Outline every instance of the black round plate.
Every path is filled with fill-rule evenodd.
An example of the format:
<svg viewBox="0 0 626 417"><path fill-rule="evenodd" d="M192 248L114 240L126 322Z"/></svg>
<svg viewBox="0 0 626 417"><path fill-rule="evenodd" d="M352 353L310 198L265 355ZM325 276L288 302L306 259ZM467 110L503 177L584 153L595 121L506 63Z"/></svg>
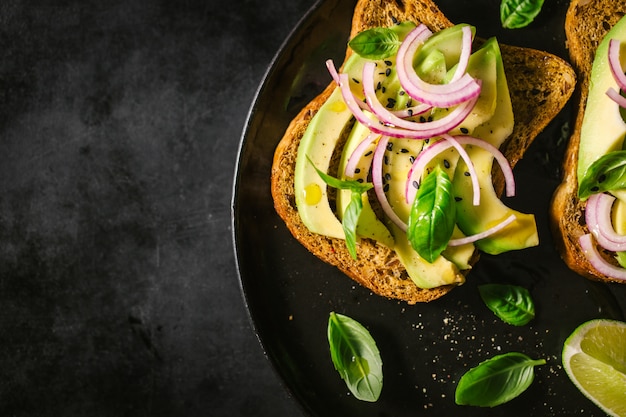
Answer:
<svg viewBox="0 0 626 417"><path fill-rule="evenodd" d="M342 62L355 0L327 0L316 5L299 24L277 54L253 102L241 144L233 196L233 232L242 289L254 326L265 352L291 394L300 403L305 413L314 416L438 416L467 415L496 416L541 416L603 415L568 379L561 365L561 348L566 337L582 322L596 317L624 319L626 286L593 283L569 271L555 251L548 223L549 202L560 175L559 169L564 147L562 130L567 128L573 110L570 104L537 139L516 169L517 196L506 201L511 207L536 214L541 242L538 247L493 257L483 256L465 284L437 301L413 306L376 296L309 253L293 238L275 212L270 192L270 172L274 149L294 114L331 81L323 62L329 57ZM325 329L331 310L348 315L365 324L377 342L383 359L384 381L383 393L377 403L361 402L352 396L331 363ZM548 363L537 368L533 385L519 397L493 409L456 406L453 395L460 376L470 368L495 355L512 351L522 352L534 358L544 358ZM439 6L454 23L466 22L475 25L479 37L497 36L501 43L533 47L566 57L563 23L567 1L546 2L540 16L526 29L508 30L500 28L498 2L486 1L439 0ZM528 326L515 327L503 323L486 308L478 295L477 286L489 282L503 282L526 286L536 302L537 316Z"/></svg>

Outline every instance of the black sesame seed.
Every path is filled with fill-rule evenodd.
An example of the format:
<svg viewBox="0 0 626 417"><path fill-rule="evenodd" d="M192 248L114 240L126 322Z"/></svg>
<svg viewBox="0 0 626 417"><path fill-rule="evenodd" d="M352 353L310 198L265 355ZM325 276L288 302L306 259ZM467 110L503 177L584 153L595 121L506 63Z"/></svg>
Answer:
<svg viewBox="0 0 626 417"><path fill-rule="evenodd" d="M429 139L425 139L424 142L426 144L430 143L429 142Z"/></svg>
<svg viewBox="0 0 626 417"><path fill-rule="evenodd" d="M391 68L387 68L385 72L385 75L388 76L391 74Z"/></svg>
<svg viewBox="0 0 626 417"><path fill-rule="evenodd" d="M383 86L381 90L383 94L386 92L386 87Z"/></svg>
<svg viewBox="0 0 626 417"><path fill-rule="evenodd" d="M380 90L382 86L381 82L378 82L377 85L376 89L379 90Z"/></svg>
<svg viewBox="0 0 626 417"><path fill-rule="evenodd" d="M388 98L388 101L386 107L389 108L393 108L395 106L396 100L392 98Z"/></svg>
<svg viewBox="0 0 626 417"><path fill-rule="evenodd" d="M432 122L433 121L433 117L431 116L429 116L427 120L429 121L427 122Z"/></svg>
<svg viewBox="0 0 626 417"><path fill-rule="evenodd" d="M469 178L470 174L467 170L465 173L464 171L464 176L468 176Z"/></svg>
<svg viewBox="0 0 626 417"><path fill-rule="evenodd" d="M450 162L446 159L443 160L444 166L447 169L451 168L450 167Z"/></svg>
<svg viewBox="0 0 626 417"><path fill-rule="evenodd" d="M393 64L392 61L388 60L386 60L384 61L387 66L391 66Z"/></svg>
<svg viewBox="0 0 626 417"><path fill-rule="evenodd" d="M603 174L598 178L597 182L598 180L598 183L601 183L605 181L606 180L606 176L607 175Z"/></svg>
<svg viewBox="0 0 626 417"><path fill-rule="evenodd" d="M392 178L390 173L386 173L384 177L386 181L390 181L391 179Z"/></svg>
<svg viewBox="0 0 626 417"><path fill-rule="evenodd" d="M413 111L414 110L410 109L408 111L409 116L413 116Z"/></svg>
<svg viewBox="0 0 626 417"><path fill-rule="evenodd" d="M392 151L393 149L393 142L388 142L386 146L386 148L388 151Z"/></svg>
<svg viewBox="0 0 626 417"><path fill-rule="evenodd" d="M424 116L420 116L420 117L419 121L423 123L424 122L426 122L426 118Z"/></svg>
<svg viewBox="0 0 626 417"><path fill-rule="evenodd" d="M398 24L399 22L396 17L392 16L391 17L392 21L394 24Z"/></svg>
<svg viewBox="0 0 626 417"><path fill-rule="evenodd" d="M369 151L363 156L368 156L372 155L373 151Z"/></svg>
<svg viewBox="0 0 626 417"><path fill-rule="evenodd" d="M401 90L399 92L400 97L401 96L405 95L405 91Z"/></svg>
<svg viewBox="0 0 626 417"><path fill-rule="evenodd" d="M383 187L383 191L386 192L390 191L389 190L389 184L385 184Z"/></svg>
<svg viewBox="0 0 626 417"><path fill-rule="evenodd" d="M411 164L414 163L415 159L415 156L411 156L410 155L409 160Z"/></svg>
<svg viewBox="0 0 626 417"><path fill-rule="evenodd" d="M355 168L355 171L353 171L357 174L361 172L360 168Z"/></svg>
<svg viewBox="0 0 626 417"><path fill-rule="evenodd" d="M403 148L399 151L402 153L407 153L409 152L408 149L404 148Z"/></svg>
<svg viewBox="0 0 626 417"><path fill-rule="evenodd" d="M360 83L360 80L356 79L357 78L352 78L353 81L358 84Z"/></svg>
<svg viewBox="0 0 626 417"><path fill-rule="evenodd" d="M387 165L389 164L389 161L388 156L385 155L384 158L384 164Z"/></svg>
<svg viewBox="0 0 626 417"><path fill-rule="evenodd" d="M461 127L460 130L463 134L465 134L469 133L469 130L467 128Z"/></svg>
<svg viewBox="0 0 626 417"><path fill-rule="evenodd" d="M593 192L595 192L599 191L599 187L597 186L595 186L591 188L592 193Z"/></svg>
<svg viewBox="0 0 626 417"><path fill-rule="evenodd" d="M357 181L359 183L363 183L364 180L362 178L358 178Z"/></svg>
<svg viewBox="0 0 626 417"><path fill-rule="evenodd" d="M419 183L418 181L414 181L413 180L412 185L415 189L419 189Z"/></svg>
<svg viewBox="0 0 626 417"><path fill-rule="evenodd" d="M457 197L459 196L455 197L455 201L458 202L462 201L462 197Z"/></svg>

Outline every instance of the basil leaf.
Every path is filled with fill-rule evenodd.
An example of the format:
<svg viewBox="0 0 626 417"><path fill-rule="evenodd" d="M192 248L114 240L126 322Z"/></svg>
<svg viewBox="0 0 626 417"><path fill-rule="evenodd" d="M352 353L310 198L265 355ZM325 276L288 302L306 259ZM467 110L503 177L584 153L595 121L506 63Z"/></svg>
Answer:
<svg viewBox="0 0 626 417"><path fill-rule="evenodd" d="M357 321L347 316L331 312L328 322L328 338L332 362L349 389L357 399L370 402L377 401L382 390L383 379L382 368L382 360L375 342L368 330Z"/></svg>
<svg viewBox="0 0 626 417"><path fill-rule="evenodd" d="M524 27L531 23L538 14L540 13L544 0L501 0L500 9L500 15L502 26L508 29L515 29Z"/></svg>
<svg viewBox="0 0 626 417"><path fill-rule="evenodd" d="M323 181L328 185L334 188L339 189L351 190L352 191L361 194L373 188L373 184L369 183L362 183L358 181L354 180L341 180L325 173L316 167L307 155L308 162L309 161Z"/></svg>
<svg viewBox="0 0 626 417"><path fill-rule="evenodd" d="M580 183L578 193L580 198L584 200L593 194L622 188L626 188L626 150L610 152L602 156L592 163L587 169Z"/></svg>
<svg viewBox="0 0 626 417"><path fill-rule="evenodd" d="M346 246L352 258L357 260L356 245L356 232L358 220L363 208L363 203L361 193L353 190L351 194L351 200L346 209L343 215L342 224L346 240Z"/></svg>
<svg viewBox="0 0 626 417"><path fill-rule="evenodd" d="M356 35L348 44L352 50L363 58L377 60L384 59L395 55L401 42L397 33L389 28L378 27L366 30Z"/></svg>
<svg viewBox="0 0 626 417"><path fill-rule="evenodd" d="M478 287L480 295L487 307L498 317L505 322L512 325L519 326L525 325L535 317L535 309L533 300L528 290L520 286L501 284L485 284Z"/></svg>
<svg viewBox="0 0 626 417"><path fill-rule="evenodd" d="M342 225L345 236L346 246L352 258L357 260L356 245L356 231L358 220L363 209L362 194L372 188L374 184L368 183L363 183L353 180L341 180L331 176L318 169L313 163L307 155L308 160L325 183L333 188L351 190L351 200L343 214L342 221Z"/></svg>
<svg viewBox="0 0 626 417"><path fill-rule="evenodd" d="M418 190L409 215L407 230L407 237L412 247L422 258L431 263L445 250L454 230L456 219L455 201L452 195L452 183L448 175L440 166L436 166L434 170L426 176Z"/></svg>
<svg viewBox="0 0 626 417"><path fill-rule="evenodd" d="M468 405L486 407L493 407L509 401L523 393L531 384L534 378L534 366L546 364L545 359L535 360L521 353L511 352L506 354L496 356L481 363L464 374L459 381L455 393L455 402L459 405Z"/></svg>

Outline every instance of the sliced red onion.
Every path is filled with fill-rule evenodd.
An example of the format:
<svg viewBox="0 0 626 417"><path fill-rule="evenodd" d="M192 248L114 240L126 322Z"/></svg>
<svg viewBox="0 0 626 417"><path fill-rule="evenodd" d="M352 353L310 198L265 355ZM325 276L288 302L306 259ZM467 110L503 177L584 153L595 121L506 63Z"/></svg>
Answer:
<svg viewBox="0 0 626 417"><path fill-rule="evenodd" d="M502 230L516 219L516 216L513 214L507 218L503 221L492 227L482 232L462 238L452 239L449 241L448 246L461 246L470 243L472 243L490 236Z"/></svg>
<svg viewBox="0 0 626 417"><path fill-rule="evenodd" d="M505 182L505 195L512 198L515 194L515 178L510 163L502 152L497 148L484 140L467 135L454 136L458 142L463 145L473 145L484 149L493 155L500 167L504 176Z"/></svg>
<svg viewBox="0 0 626 417"><path fill-rule="evenodd" d="M469 63L469 59L472 51L472 32L470 26L463 26L462 29L462 47L460 56L458 64L454 74L450 81L453 82L459 80L465 73L467 69Z"/></svg>
<svg viewBox="0 0 626 417"><path fill-rule="evenodd" d="M349 158L344 171L345 176L350 177L354 177L356 168L359 162L363 157L366 151L373 142L381 135L370 133L366 138L362 140L352 153Z"/></svg>
<svg viewBox="0 0 626 417"><path fill-rule="evenodd" d="M416 158L408 174L407 183L405 190L406 201L409 202L415 198L416 190L412 185L416 179L415 176L420 174L431 161L439 154L457 143L461 145L471 145L483 148L492 154L500 166L504 176L505 182L505 191L507 196L511 197L515 195L515 181L512 169L509 162L503 154L496 147L481 139L465 135L456 136L446 135L441 135L444 137L448 136L454 139L454 142L449 141L439 141L431 145L422 151ZM476 194L479 189L476 172L468 156L465 160L473 182L474 198L473 202L476 206Z"/></svg>
<svg viewBox="0 0 626 417"><path fill-rule="evenodd" d="M612 39L609 41L608 56L609 64L612 74L614 78L621 90L626 90L626 76L622 68L620 60L620 50L621 42L616 39Z"/></svg>
<svg viewBox="0 0 626 417"><path fill-rule="evenodd" d="M423 25L419 25L416 29L412 30L401 44L398 50L396 61L398 76L400 83L407 94L420 102L429 104L438 107L450 107L466 101L479 95L481 89L480 84L467 73L465 73L452 82L445 84L431 84L424 81L418 76L413 67L413 59L416 52L420 45L433 34Z"/></svg>
<svg viewBox="0 0 626 417"><path fill-rule="evenodd" d="M480 203L480 188L478 180L478 175L475 168L473 162L463 147L456 138L448 134L441 135L446 141L450 142L457 151L466 164L469 172L472 183L473 191L473 205L477 207Z"/></svg>
<svg viewBox="0 0 626 417"><path fill-rule="evenodd" d="M384 189L382 169L385 151L390 137L382 136L377 145L374 154L372 164L372 180L376 196L384 212L390 220L398 226L401 230L406 231L407 229L407 224L395 213L388 200L385 193Z"/></svg>
<svg viewBox="0 0 626 417"><path fill-rule="evenodd" d="M626 269L613 265L606 261L600 254L596 248L591 234L584 234L579 239L579 243L584 254L594 268L600 273L611 278L621 280L626 280Z"/></svg>
<svg viewBox="0 0 626 417"><path fill-rule="evenodd" d="M343 73L339 75L340 82L339 86L345 103L351 111L357 120L369 128L372 132L391 137L397 138L420 139L426 139L440 135L449 131L460 125L471 112L477 100L477 97L461 104L443 118L423 123L415 123L420 130L412 130L388 126L381 122L373 122L363 111L350 89L348 75Z"/></svg>
<svg viewBox="0 0 626 417"><path fill-rule="evenodd" d="M372 111L382 123L389 127L394 127L406 129L413 131L428 131L433 136L448 132L456 125L464 120L467 116L460 116L470 112L477 99L463 103L447 115L439 119L426 122L417 122L403 119L395 115L384 106L377 98L374 84L374 79L376 64L373 62L369 62L364 65L362 81L366 101ZM462 110L458 110L460 106Z"/></svg>
<svg viewBox="0 0 626 417"><path fill-rule="evenodd" d="M616 197L602 193L598 193L590 196L586 203L585 216L587 225L590 231L602 247L608 250L617 252L626 250L626 235L621 235L616 232L613 227L611 217L611 211Z"/></svg>
<svg viewBox="0 0 626 417"><path fill-rule="evenodd" d="M609 88L606 93L608 97L612 99L615 102L621 107L626 108L626 98L624 97L618 92L613 88Z"/></svg>

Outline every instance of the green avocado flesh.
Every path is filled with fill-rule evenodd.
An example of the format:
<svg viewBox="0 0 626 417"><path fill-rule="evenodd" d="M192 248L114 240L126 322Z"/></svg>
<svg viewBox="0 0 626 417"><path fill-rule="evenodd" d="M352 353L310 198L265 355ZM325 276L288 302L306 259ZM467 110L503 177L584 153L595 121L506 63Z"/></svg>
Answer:
<svg viewBox="0 0 626 417"><path fill-rule="evenodd" d="M481 187L481 205L473 207L471 179L464 175L467 167L453 148L436 157L426 168L421 179L438 164L453 180L453 188L457 203L457 223L453 235L453 239L480 232L515 214L516 220L500 233L490 236L475 243L448 248L431 263L421 258L411 246L405 232L384 216L370 202L370 196L365 192L362 197L363 208L357 224L357 236L373 240L394 250L417 286L423 288L462 283L464 278L460 271L468 269L476 247L488 253L496 253L537 245L538 239L534 216L520 213L505 206L493 190L491 174L494 157L484 150L467 146L466 150L474 162ZM341 223L342 214L350 202L351 194L350 190L337 190L335 205L329 200L327 186L307 160L307 155L317 168L341 179L371 181L369 170L373 152L365 152L363 158L358 162L355 177L345 177L345 167L354 150L370 133L366 127L355 121L342 99L338 87L312 119L299 145L294 180L297 207L302 221L310 231L334 238L345 238ZM498 148L513 129L513 113L499 48L495 39L491 39L471 55L467 73L482 80L481 94L471 114L451 134L469 134L484 139ZM435 137L429 141L391 138L388 145L383 170L387 200L401 220L407 222L412 208L405 198L406 179L414 159L422 150L441 139ZM453 73L460 56L463 25L455 25L431 36L418 50L414 64L419 76L431 83L445 82ZM380 86L377 90L381 103L394 103L393 109L402 109L410 105L410 97L402 91L395 73L395 56L377 62L379 67L392 69L377 75ZM365 59L353 53L341 70L348 73L355 96L364 97L359 82ZM402 39L414 28L414 24L405 23L392 27ZM331 161L336 154L338 145L342 145L337 172L329 172ZM437 118L450 109L436 109L426 116ZM376 145L375 139L368 150L373 151Z"/></svg>

